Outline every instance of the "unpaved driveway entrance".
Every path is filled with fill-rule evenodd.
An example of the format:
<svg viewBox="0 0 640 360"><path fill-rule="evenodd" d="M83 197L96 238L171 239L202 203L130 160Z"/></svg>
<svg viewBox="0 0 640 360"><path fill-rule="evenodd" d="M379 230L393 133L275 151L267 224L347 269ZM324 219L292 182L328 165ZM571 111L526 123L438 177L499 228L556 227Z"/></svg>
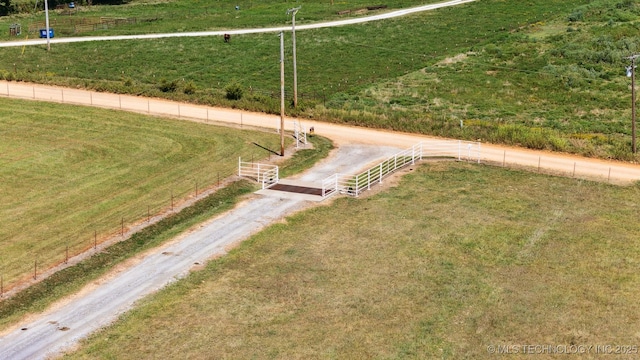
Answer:
<svg viewBox="0 0 640 360"><path fill-rule="evenodd" d="M267 226L295 212L310 206L315 203L285 193L269 192L263 195L255 195L231 211L211 220L165 245L150 251L88 286L77 294L56 304L30 322L20 324L0 339L0 359L42 359L74 346L82 338L114 321L117 317L131 308L135 302L185 275L195 266L202 264L211 258L225 254L227 249ZM388 158L402 149L367 145L353 145L340 147L329 158L297 178L311 183L320 181L337 170L344 172L355 172L365 165Z"/></svg>
<svg viewBox="0 0 640 360"><path fill-rule="evenodd" d="M117 94L99 93L91 91L23 83L0 81L0 96L84 105L124 110L153 115L176 117L184 120L228 124L243 127L247 126L263 128L278 129L280 125L279 116L229 109L207 107L152 98L147 98ZM640 180L640 166L621 162L586 158L578 156L483 143L480 160L498 165L524 167L550 173L622 184ZM390 146L405 149L421 141L428 141L434 144L451 141L427 136L326 123L304 119L300 121L309 128L313 126L317 134L330 138L339 145L350 144L364 144L382 146ZM284 129L292 130L292 119L288 118Z"/></svg>
<svg viewBox="0 0 640 360"><path fill-rule="evenodd" d="M281 194L256 196L233 210L203 225L198 229L137 259L132 266L110 275L90 286L78 294L52 307L34 320L20 325L0 339L0 359L32 359L43 358L76 344L78 340L115 319L119 315L131 308L135 301L185 275L195 264L225 253L225 249L274 222L311 204L306 200ZM106 107L158 115L169 115L192 121L230 123L236 125L278 129L279 117L225 109L210 108L161 100L35 85L0 82L0 95L32 99ZM307 127L314 126L316 133L331 138L340 146L332 157L299 177L299 181L316 182L335 172L354 172L359 168L385 158L420 141L428 141L432 144L448 140L419 135L353 127L305 120ZM549 171L621 183L640 180L640 166L561 154L483 144L480 161L537 168Z"/></svg>

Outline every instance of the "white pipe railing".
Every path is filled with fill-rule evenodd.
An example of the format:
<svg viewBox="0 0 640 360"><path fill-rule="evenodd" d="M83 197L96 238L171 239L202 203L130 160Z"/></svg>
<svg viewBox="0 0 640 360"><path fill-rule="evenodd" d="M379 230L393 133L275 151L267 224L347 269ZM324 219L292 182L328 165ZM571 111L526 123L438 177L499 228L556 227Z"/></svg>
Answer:
<svg viewBox="0 0 640 360"><path fill-rule="evenodd" d="M362 191L370 190L373 185L382 183L384 179L401 168L415 164L417 160L421 160L427 157L453 157L460 161L469 161L480 162L480 142L468 142L457 140L436 140L432 142L421 142L388 158L375 166L355 175L334 174L322 180L322 197L325 198L336 193L342 193L353 196L358 196ZM262 184L262 188L265 189L279 182L279 170L277 165L243 162L239 157L238 176L252 178ZM294 123L296 130L299 125Z"/></svg>
<svg viewBox="0 0 640 360"><path fill-rule="evenodd" d="M263 172L262 175L262 189L265 189L270 187L273 185L277 184L279 181L279 169L276 165L275 168L270 169Z"/></svg>
<svg viewBox="0 0 640 360"><path fill-rule="evenodd" d="M275 165L247 162L243 162L239 157L238 168L238 177L244 177L251 178L262 184L262 189L265 189L279 182L279 167Z"/></svg>
<svg viewBox="0 0 640 360"><path fill-rule="evenodd" d="M481 148L479 142L469 142L458 140L440 140L442 141L426 142L422 142L422 148L423 156L434 157L453 157L460 161L474 161L480 164L480 152Z"/></svg>
<svg viewBox="0 0 640 360"><path fill-rule="evenodd" d="M417 160L421 160L426 157L453 157L460 161L475 161L480 162L480 142L449 141L438 141L431 143L421 142L406 150L400 152L364 172L354 175L344 175L336 174L337 190L348 195L354 196L358 196L362 191L371 189L372 185L382 183L383 179L398 170L408 165L414 165ZM323 182L323 190L325 185Z"/></svg>
<svg viewBox="0 0 640 360"><path fill-rule="evenodd" d="M336 173L323 180L322 185L322 197L324 198L334 194L338 192L338 181L339 175Z"/></svg>

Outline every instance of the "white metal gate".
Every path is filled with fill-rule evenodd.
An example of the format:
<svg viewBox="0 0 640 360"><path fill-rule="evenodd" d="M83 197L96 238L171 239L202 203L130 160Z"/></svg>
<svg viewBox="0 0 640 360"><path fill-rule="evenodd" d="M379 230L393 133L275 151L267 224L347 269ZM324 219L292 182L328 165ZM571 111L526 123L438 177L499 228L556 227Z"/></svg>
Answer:
<svg viewBox="0 0 640 360"><path fill-rule="evenodd" d="M279 179L279 169L277 165L264 164L248 162L243 162L239 157L238 176L243 177L251 178L258 182L262 184L262 189L268 188L278 183Z"/></svg>

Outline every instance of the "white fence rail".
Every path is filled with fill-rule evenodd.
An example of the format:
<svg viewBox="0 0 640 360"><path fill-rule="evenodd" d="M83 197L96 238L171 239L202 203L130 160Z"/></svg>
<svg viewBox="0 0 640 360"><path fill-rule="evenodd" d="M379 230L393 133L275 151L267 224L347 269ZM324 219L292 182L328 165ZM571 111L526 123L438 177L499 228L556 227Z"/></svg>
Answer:
<svg viewBox="0 0 640 360"><path fill-rule="evenodd" d="M371 189L371 186L382 183L384 179L396 171L408 165L413 165L417 161L427 157L442 157L455 158L460 161L469 161L480 162L480 143L476 142L452 141L436 141L432 142L422 142L417 144L406 150L402 151L387 159L375 166L361 173L354 175L335 174L323 180L322 187L322 196L327 197L336 193L341 193L353 196L357 196L363 191Z"/></svg>
<svg viewBox="0 0 640 360"><path fill-rule="evenodd" d="M298 148L301 144L306 145L307 143L307 134L306 127L303 125L298 121L293 121L294 137L296 141L296 148Z"/></svg>
<svg viewBox="0 0 640 360"><path fill-rule="evenodd" d="M324 198L334 194L338 192L339 190L339 174L336 173L323 180L322 185L322 197Z"/></svg>
<svg viewBox="0 0 640 360"><path fill-rule="evenodd" d="M279 182L279 168L275 165L247 162L243 162L239 157L238 170L238 176L243 177L251 178L261 184L263 189L271 187Z"/></svg>
<svg viewBox="0 0 640 360"><path fill-rule="evenodd" d="M461 161L475 161L480 163L481 147L479 142L470 142L458 140L438 140L440 141L426 142L421 142L422 146L423 156L428 157L454 157Z"/></svg>

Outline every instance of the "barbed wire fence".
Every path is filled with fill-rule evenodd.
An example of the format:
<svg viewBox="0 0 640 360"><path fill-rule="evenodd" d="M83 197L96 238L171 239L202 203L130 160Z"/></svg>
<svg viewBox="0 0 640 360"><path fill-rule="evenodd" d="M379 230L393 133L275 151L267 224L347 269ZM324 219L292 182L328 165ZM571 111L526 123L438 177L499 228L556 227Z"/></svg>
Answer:
<svg viewBox="0 0 640 360"><path fill-rule="evenodd" d="M237 177L237 169L234 163L225 167L215 164L208 168L203 168L195 173L191 172L174 180L167 187L167 193L156 198L147 198L146 204L142 205L138 201L136 210L126 206L118 211L101 214L100 219L86 224L76 236L66 236L66 241L59 241L51 248L44 250L27 251L21 257L9 259L5 256L0 258L0 298L6 297L43 279L55 272L78 262L86 256L102 251L109 245L129 238L132 234L173 214L216 191ZM0 89L0 95L11 97L81 105L89 105L179 118L184 117L183 111L190 112L187 116L194 116L202 121L216 121L216 115L207 108L191 105L183 105L162 100L149 100L145 103L131 100L129 96L87 92L78 93L73 90L50 87L44 89L24 84L6 83L6 87ZM271 154L256 147L239 155L255 160L271 158ZM233 113L234 121L239 120L241 127L243 117ZM79 211L88 211L91 209L75 209Z"/></svg>
<svg viewBox="0 0 640 360"><path fill-rule="evenodd" d="M190 175L173 182L173 186L164 197L149 201L147 205L142 205L138 202L134 211L123 210L110 212L102 215L99 221L85 226L83 231L74 238L68 238L64 241L59 241L46 251L26 252L23 256L11 260L5 259L0 266L0 298L9 296L49 276L55 272L77 263L86 257L102 251L112 244L129 239L133 234L166 218L179 212L183 209L212 194L236 179L237 171L234 165L224 168L217 167L207 176L203 176L202 172L196 176ZM74 209L74 211L82 211L88 209Z"/></svg>
<svg viewBox="0 0 640 360"><path fill-rule="evenodd" d="M134 232L158 221L165 216L178 211L183 205L203 196L212 189L216 189L227 179L236 175L237 168L233 168L210 170L208 174L190 175L178 180L170 191L164 197L155 202L151 201L137 210L137 216L115 212L106 216L104 225L88 224L84 232L71 239L65 244L54 249L47 255L31 252L19 259L14 259L10 262L0 258L0 298L20 289L20 286L38 281L54 271L73 263L79 254L100 251L111 241L120 241L127 238ZM213 112L208 107L181 104L161 99L130 100L135 96L85 91L5 82L5 86L0 85L0 95L10 97L83 105L89 105L151 114L193 118L205 122L228 121L238 124L242 127L244 123L254 120L255 116L249 113L225 111ZM596 166L590 163L581 161L558 163L552 156L532 155L525 161L512 161L510 152L504 149L501 161L495 157L488 159L483 156L480 162L508 168L524 169L534 172L618 184L629 183L620 177L620 166ZM252 158L251 162L267 155L263 153ZM323 95L316 93L309 96L319 97Z"/></svg>

